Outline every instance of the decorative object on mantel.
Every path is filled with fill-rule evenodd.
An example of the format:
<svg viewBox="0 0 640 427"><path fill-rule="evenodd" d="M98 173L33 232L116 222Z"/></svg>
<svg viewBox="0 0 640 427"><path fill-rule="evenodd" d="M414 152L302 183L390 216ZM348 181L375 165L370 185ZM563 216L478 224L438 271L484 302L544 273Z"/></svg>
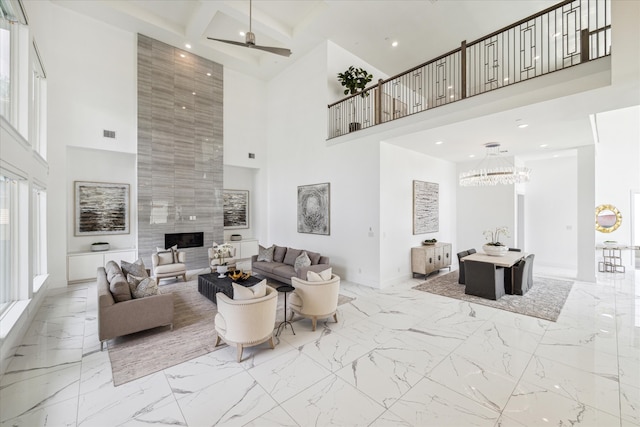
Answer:
<svg viewBox="0 0 640 427"><path fill-rule="evenodd" d="M508 250L507 246L500 242L500 234L502 234L506 237L510 237L508 227L504 226L500 227L496 227L494 230L488 229L483 232L485 238L490 241L482 246L485 253L489 255L496 256L503 256Z"/></svg>
<svg viewBox="0 0 640 427"><path fill-rule="evenodd" d="M413 180L413 235L436 232L439 231L439 184Z"/></svg>
<svg viewBox="0 0 640 427"><path fill-rule="evenodd" d="M91 251L95 251L93 252L100 251L108 251L110 248L110 244L107 242L98 242L91 244Z"/></svg>
<svg viewBox="0 0 640 427"><path fill-rule="evenodd" d="M500 148L500 144L496 142L485 143L487 153L485 158L480 162L476 168L460 174L459 181L460 186L493 186L499 184L510 185L508 184L524 183L529 181L530 169L526 167L515 166L501 156Z"/></svg>

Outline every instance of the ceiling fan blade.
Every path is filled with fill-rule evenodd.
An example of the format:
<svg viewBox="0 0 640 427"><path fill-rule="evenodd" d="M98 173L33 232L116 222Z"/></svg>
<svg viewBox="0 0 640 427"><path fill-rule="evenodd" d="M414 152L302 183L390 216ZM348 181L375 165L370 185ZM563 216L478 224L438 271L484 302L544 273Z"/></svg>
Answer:
<svg viewBox="0 0 640 427"><path fill-rule="evenodd" d="M290 49L274 47L264 46L254 45L250 46L250 47L279 55L289 57L292 53Z"/></svg>
<svg viewBox="0 0 640 427"><path fill-rule="evenodd" d="M207 39L226 43L236 45L238 46L249 47L249 45L245 43L241 42L234 41L230 40L220 39L215 38L207 37Z"/></svg>

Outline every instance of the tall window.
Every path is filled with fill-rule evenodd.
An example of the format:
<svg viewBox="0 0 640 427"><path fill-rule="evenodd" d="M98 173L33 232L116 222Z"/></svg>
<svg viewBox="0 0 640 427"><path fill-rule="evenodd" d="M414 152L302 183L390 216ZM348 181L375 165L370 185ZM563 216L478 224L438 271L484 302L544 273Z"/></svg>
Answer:
<svg viewBox="0 0 640 427"><path fill-rule="evenodd" d="M18 194L17 181L0 174L0 313L4 311L17 297L16 286L17 282L16 277L16 258L13 254L15 253L17 228L16 222L18 209L17 208L17 198Z"/></svg>
<svg viewBox="0 0 640 427"><path fill-rule="evenodd" d="M32 110L31 119L31 134L29 140L33 148L42 158L46 159L47 142L46 139L46 101L47 89L46 74L35 42L34 40L31 50L33 59L31 69L32 78L31 97L31 106Z"/></svg>
<svg viewBox="0 0 640 427"><path fill-rule="evenodd" d="M36 291L43 282L37 279L47 273L47 229L46 225L47 213L47 197L46 192L43 188L34 187L33 192L33 202L32 206L33 216L33 235L32 240L33 244L32 253L32 271L34 279L34 291Z"/></svg>
<svg viewBox="0 0 640 427"><path fill-rule="evenodd" d="M11 80L12 75L11 70L11 33L10 29L11 25L8 21L0 18L0 115L2 116L11 123L12 118L11 115L11 93L12 89Z"/></svg>

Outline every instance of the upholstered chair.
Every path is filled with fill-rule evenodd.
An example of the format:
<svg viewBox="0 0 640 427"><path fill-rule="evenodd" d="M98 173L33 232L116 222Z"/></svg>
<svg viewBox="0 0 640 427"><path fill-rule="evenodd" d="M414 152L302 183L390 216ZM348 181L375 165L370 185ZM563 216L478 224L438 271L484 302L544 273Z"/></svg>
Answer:
<svg viewBox="0 0 640 427"><path fill-rule="evenodd" d="M159 280L165 278L182 277L185 282L187 281L186 274L186 252L175 250L172 255L171 251L159 252L152 254L153 275Z"/></svg>
<svg viewBox="0 0 640 427"><path fill-rule="evenodd" d="M300 279L294 276L291 279L292 285L295 289L289 297L289 306L291 310L291 318L293 318L294 313L312 320L312 331L316 330L317 319L332 317L337 324L337 307L339 294L340 280L339 276L332 274L330 280L324 281L308 281Z"/></svg>
<svg viewBox="0 0 640 427"><path fill-rule="evenodd" d="M465 294L477 296L488 299L497 300L505 295L504 267L497 267L494 263L466 260L463 262L465 270Z"/></svg>
<svg viewBox="0 0 640 427"><path fill-rule="evenodd" d="M273 333L276 318L277 298L278 292L267 285L265 297L251 299L235 300L220 292L216 294L218 312L215 317L215 329L217 333L216 346L218 346L221 340L237 347L237 362L241 361L244 348L257 345L269 341L271 348L275 348Z"/></svg>
<svg viewBox="0 0 640 427"><path fill-rule="evenodd" d="M235 254L236 256L236 247L230 246L224 249L224 256L221 258L217 256L217 250L219 245L214 242L211 248L208 248L208 255L210 268L213 273L216 270L218 266L224 263L231 268L234 268L236 263Z"/></svg>
<svg viewBox="0 0 640 427"><path fill-rule="evenodd" d="M465 276L464 263L460 260L465 256L469 255L469 251L463 251L458 253L457 252L458 264L459 262L459 267L458 272L459 270L459 278L458 283L461 284L465 284Z"/></svg>
<svg viewBox="0 0 640 427"><path fill-rule="evenodd" d="M474 248L470 248L472 249L467 250L468 254L470 255L476 253L476 250Z"/></svg>

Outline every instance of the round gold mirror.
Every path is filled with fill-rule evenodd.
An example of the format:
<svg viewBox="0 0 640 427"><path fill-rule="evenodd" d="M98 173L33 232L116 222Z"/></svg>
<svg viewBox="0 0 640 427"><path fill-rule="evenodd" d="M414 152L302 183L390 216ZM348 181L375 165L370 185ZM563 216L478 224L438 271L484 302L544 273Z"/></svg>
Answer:
<svg viewBox="0 0 640 427"><path fill-rule="evenodd" d="M615 231L621 225L622 217L620 212L614 205L604 204L597 207L595 211L595 224L596 230L605 233L609 233Z"/></svg>

